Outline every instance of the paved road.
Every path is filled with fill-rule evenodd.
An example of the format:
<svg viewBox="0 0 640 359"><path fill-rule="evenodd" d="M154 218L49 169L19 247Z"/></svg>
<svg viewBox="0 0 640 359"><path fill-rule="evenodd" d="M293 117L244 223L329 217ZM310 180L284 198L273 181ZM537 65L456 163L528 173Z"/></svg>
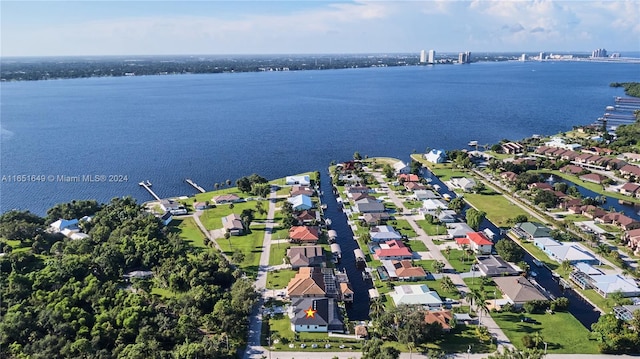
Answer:
<svg viewBox="0 0 640 359"><path fill-rule="evenodd" d="M266 358L277 359L320 359L337 358L341 359L360 358L363 354L359 352L277 352L265 352ZM548 354L543 358L548 359L633 359L637 359L637 356L625 355L586 354ZM465 353L449 354L447 358L464 359L482 359L486 358L491 354ZM400 359L429 359L426 355L414 353L400 353Z"/></svg>
<svg viewBox="0 0 640 359"><path fill-rule="evenodd" d="M440 250L440 248L433 242L433 238L427 235L425 231L415 222L415 216L404 216L417 235L417 240L421 240L429 250L433 259L441 261L445 264L445 270L450 269L447 274L456 286L458 290L462 290L469 294L470 291L468 287L459 274L453 273L453 268ZM489 331L497 340L498 346L512 347L511 342L494 320L488 315L482 315L481 324L487 327ZM403 202L391 189L388 193L389 198L398 209L403 209L402 213L407 212ZM374 173L374 176L380 184L384 184L385 180L380 173Z"/></svg>
<svg viewBox="0 0 640 359"><path fill-rule="evenodd" d="M272 189L270 196L268 213L266 223L261 256L260 258L258 272L254 285L256 289L261 295L259 301L255 306L250 318L250 322L249 335L247 347L244 355L244 359L255 358L261 358L266 352L264 348L260 346L260 341L262 325L262 307L264 303L263 292L265 291L267 280L267 274L269 267L269 262L271 243L271 236L274 226L276 191Z"/></svg>

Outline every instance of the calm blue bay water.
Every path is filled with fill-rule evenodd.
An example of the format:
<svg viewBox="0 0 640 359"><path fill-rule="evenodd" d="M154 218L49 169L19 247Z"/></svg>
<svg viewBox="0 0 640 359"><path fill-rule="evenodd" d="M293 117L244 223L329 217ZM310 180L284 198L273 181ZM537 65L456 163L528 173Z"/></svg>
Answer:
<svg viewBox="0 0 640 359"><path fill-rule="evenodd" d="M160 196L190 195L195 191L182 181L188 176L207 189L213 189L213 184L256 172L270 179L313 170L324 171L329 162L350 159L355 151L371 156L390 156L407 159L413 150L424 151L426 147L452 149L465 147L469 140L492 144L503 138L520 139L535 134L551 134L570 129L572 125L593 123L622 91L608 86L613 81L640 81L640 66L631 64L510 62L506 63L480 63L464 66L410 67L291 72L106 78L9 83L0 84L2 139L0 149L1 175L127 175L127 183L55 183L0 183L0 212L19 207L42 214L55 203L79 199L95 199L106 201L115 196L132 195L140 201L152 199L137 183L149 179Z"/></svg>

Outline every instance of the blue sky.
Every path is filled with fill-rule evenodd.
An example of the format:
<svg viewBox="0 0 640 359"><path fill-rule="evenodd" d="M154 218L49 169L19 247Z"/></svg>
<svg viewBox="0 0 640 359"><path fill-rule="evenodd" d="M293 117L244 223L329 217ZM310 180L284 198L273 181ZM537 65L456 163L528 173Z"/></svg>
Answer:
<svg viewBox="0 0 640 359"><path fill-rule="evenodd" d="M640 2L636 0L586 1L510 1L506 0L440 1L215 1L0 1L1 31L1 56L132 55L181 54L291 54L320 53L402 53L433 49L439 52L560 51L591 51L597 48L606 48L609 52L640 51Z"/></svg>

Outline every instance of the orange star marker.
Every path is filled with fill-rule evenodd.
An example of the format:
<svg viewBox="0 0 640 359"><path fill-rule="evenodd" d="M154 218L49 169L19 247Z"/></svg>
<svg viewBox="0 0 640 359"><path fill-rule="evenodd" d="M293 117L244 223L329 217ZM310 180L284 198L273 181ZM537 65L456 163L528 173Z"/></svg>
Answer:
<svg viewBox="0 0 640 359"><path fill-rule="evenodd" d="M316 310L315 310L310 306L308 310L305 311L306 315L306 318L314 318L315 314L318 311Z"/></svg>

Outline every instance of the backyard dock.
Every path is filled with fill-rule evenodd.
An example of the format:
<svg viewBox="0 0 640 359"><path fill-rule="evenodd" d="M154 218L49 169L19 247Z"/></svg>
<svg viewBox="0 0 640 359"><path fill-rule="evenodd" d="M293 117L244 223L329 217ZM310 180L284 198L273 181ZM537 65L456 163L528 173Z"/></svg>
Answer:
<svg viewBox="0 0 640 359"><path fill-rule="evenodd" d="M152 184L150 181L146 180L139 183L139 185L146 189L157 201L161 200L159 196L151 189Z"/></svg>
<svg viewBox="0 0 640 359"><path fill-rule="evenodd" d="M193 187L197 190L202 193L205 193L206 191L205 189L197 184L193 181L190 179L188 178L184 181Z"/></svg>

